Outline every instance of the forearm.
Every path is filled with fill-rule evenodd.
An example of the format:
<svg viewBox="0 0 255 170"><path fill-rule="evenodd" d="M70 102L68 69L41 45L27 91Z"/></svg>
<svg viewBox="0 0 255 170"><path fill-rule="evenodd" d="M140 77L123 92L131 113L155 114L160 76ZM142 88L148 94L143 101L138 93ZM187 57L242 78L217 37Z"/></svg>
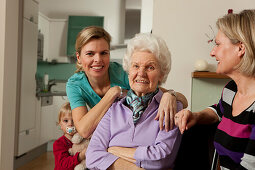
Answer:
<svg viewBox="0 0 255 170"><path fill-rule="evenodd" d="M176 96L178 101L179 101L183 104L183 108L187 108L188 106L188 102L186 98L182 93L176 92Z"/></svg>
<svg viewBox="0 0 255 170"><path fill-rule="evenodd" d="M93 108L88 111L86 107L79 107L72 110L74 123L77 130L80 134L82 136L85 138L88 138L93 133L97 126L100 121L109 108L115 100L116 98L119 94L108 90L108 91L98 104L96 104Z"/></svg>
<svg viewBox="0 0 255 170"><path fill-rule="evenodd" d="M200 124L211 124L215 123L219 121L219 119L217 115L212 109L207 108L199 112L194 112L194 116L196 116L197 123Z"/></svg>
<svg viewBox="0 0 255 170"><path fill-rule="evenodd" d="M98 169L106 169L112 165L118 158L118 157L108 152L107 153L107 148L108 148L111 136L110 125L111 108L109 110L102 119L98 125L91 139L86 152L86 164L89 169L97 168Z"/></svg>
<svg viewBox="0 0 255 170"><path fill-rule="evenodd" d="M108 169L109 170L118 170L122 169L135 170L143 170L143 168L140 168L135 165L135 164L125 160L121 158L117 159Z"/></svg>
<svg viewBox="0 0 255 170"><path fill-rule="evenodd" d="M134 158L134 153L135 155L136 148L132 148L120 147L115 146L113 147L108 148L108 152L125 160L130 162L134 163L137 161Z"/></svg>
<svg viewBox="0 0 255 170"><path fill-rule="evenodd" d="M176 92L176 99L182 103L183 104L183 108L187 108L188 106L188 102L186 98L182 93L178 92ZM159 87L162 91L164 93L170 91L166 89L164 89L166 88Z"/></svg>
<svg viewBox="0 0 255 170"><path fill-rule="evenodd" d="M80 162L85 159L85 155L87 147L83 149L79 154L78 159Z"/></svg>

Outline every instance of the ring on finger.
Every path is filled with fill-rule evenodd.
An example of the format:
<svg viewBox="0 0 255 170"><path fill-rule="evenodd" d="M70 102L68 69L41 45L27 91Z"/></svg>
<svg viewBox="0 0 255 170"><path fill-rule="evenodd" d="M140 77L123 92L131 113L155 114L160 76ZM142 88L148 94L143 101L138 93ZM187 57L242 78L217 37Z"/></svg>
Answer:
<svg viewBox="0 0 255 170"><path fill-rule="evenodd" d="M120 97L123 97L123 91L121 87L122 86L119 86L120 90Z"/></svg>

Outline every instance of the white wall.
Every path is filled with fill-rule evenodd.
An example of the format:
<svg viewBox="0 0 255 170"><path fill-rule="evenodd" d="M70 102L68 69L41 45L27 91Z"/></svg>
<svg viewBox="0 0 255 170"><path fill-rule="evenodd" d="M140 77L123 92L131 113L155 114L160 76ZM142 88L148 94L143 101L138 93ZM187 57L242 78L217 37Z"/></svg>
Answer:
<svg viewBox="0 0 255 170"><path fill-rule="evenodd" d="M152 28L153 18L153 0L142 0L141 9L141 19L140 32L144 33L151 32Z"/></svg>
<svg viewBox="0 0 255 170"><path fill-rule="evenodd" d="M100 16L104 16L104 27L112 36L112 44L120 44L124 42L125 14L125 10L126 0L77 0L73 1L67 0L39 0L39 11L48 17L52 19L68 19L68 15Z"/></svg>
<svg viewBox="0 0 255 170"><path fill-rule="evenodd" d="M217 34L217 30L215 24L217 18L226 14L228 9L232 9L236 12L245 9L255 8L255 4L253 0L223 0L206 1L204 0L170 0L154 0L153 25L153 33L159 35L165 39L172 54L172 69L165 85L165 87L174 89L183 93L187 98L190 104L191 96L191 74L194 70L194 64L197 59L203 59L208 61L211 65L210 71L215 71L216 63L214 58L209 55L212 45L207 43L208 39L205 35L205 33L212 35L209 25L213 27L215 34Z"/></svg>
<svg viewBox="0 0 255 170"><path fill-rule="evenodd" d="M18 28L19 4L20 0L1 0L0 3L0 64L0 125L0 170L4 169L9 170L13 169L14 151L15 122L16 106L17 72L18 48Z"/></svg>
<svg viewBox="0 0 255 170"><path fill-rule="evenodd" d="M125 0L126 2L126 6L125 4L126 7L124 8L129 9L141 9L141 1L143 0Z"/></svg>

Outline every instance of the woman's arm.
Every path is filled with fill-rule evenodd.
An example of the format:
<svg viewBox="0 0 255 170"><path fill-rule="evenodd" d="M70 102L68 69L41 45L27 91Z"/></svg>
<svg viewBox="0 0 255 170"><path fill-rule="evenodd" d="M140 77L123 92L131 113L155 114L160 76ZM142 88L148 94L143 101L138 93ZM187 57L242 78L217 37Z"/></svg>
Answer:
<svg viewBox="0 0 255 170"><path fill-rule="evenodd" d="M239 168L242 169L255 169L255 154L254 150L255 138L254 139L255 133L255 128L254 121L251 121L254 123L250 126L252 127L251 132L248 143L247 144L244 155L243 156L241 159L240 165Z"/></svg>
<svg viewBox="0 0 255 170"><path fill-rule="evenodd" d="M96 169L106 169L112 165L118 158L118 157L106 151L109 146L109 144L111 136L110 124L111 114L111 108L110 108L98 125L91 139L86 152L86 162L87 168L91 169L95 168Z"/></svg>
<svg viewBox="0 0 255 170"><path fill-rule="evenodd" d="M188 107L188 102L186 98L182 93L178 92L175 91L176 95L176 100L181 102L183 106L184 109ZM171 91L169 90L168 90L162 87L159 87L161 91L165 94L165 93ZM172 94L170 93L169 93L170 95Z"/></svg>
<svg viewBox="0 0 255 170"><path fill-rule="evenodd" d="M113 146L108 148L108 152L123 159L132 163L134 163L137 161L134 158L134 153L135 155L136 148L118 147L120 146Z"/></svg>
<svg viewBox="0 0 255 170"><path fill-rule="evenodd" d="M147 146L143 146L136 148L131 148L121 147L115 146L108 148L108 152L123 159L124 160L134 164L136 163L136 166L141 165L141 167L145 168L146 169L161 169L173 164L178 151L179 146L181 138L179 134L178 130L177 128L168 132L164 131L160 131L154 145Z"/></svg>
<svg viewBox="0 0 255 170"><path fill-rule="evenodd" d="M135 165L135 164L125 160L121 158L119 158L107 169L110 170L120 170L124 169L133 170L145 170L142 168L140 168Z"/></svg>
<svg viewBox="0 0 255 170"><path fill-rule="evenodd" d="M211 124L216 122L219 121L219 117L217 115L212 109L208 108L205 109L199 112L192 112L189 110L184 109L179 112L175 115L175 122L176 126L178 126L181 133L183 134L185 130L189 130L188 129L196 124Z"/></svg>
<svg viewBox="0 0 255 170"><path fill-rule="evenodd" d="M99 122L102 118L106 112L115 100L120 94L121 90L118 86L116 86L111 88L110 88L105 95L98 104L96 104L93 108L88 111L88 110L85 106L81 106L76 108L72 110L72 115L74 123L75 126L80 135L84 137L84 138L88 138L93 133Z"/></svg>
<svg viewBox="0 0 255 170"><path fill-rule="evenodd" d="M165 124L165 130L168 131L174 128L174 117L176 113L176 102L179 101L183 104L183 108L185 108L189 105L188 104L186 97L182 94L178 92L176 92L176 97L170 93L165 89L161 87L160 88L164 93L160 102L160 103L157 115L155 118L155 120L159 120L159 124L161 131L163 128L163 124Z"/></svg>

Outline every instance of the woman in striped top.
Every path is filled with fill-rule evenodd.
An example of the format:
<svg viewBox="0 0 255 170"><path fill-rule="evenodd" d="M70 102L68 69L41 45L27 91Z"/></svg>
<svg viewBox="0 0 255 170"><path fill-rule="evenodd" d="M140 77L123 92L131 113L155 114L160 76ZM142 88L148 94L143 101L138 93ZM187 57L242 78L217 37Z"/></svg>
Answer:
<svg viewBox="0 0 255 170"><path fill-rule="evenodd" d="M199 112L192 112L188 110L183 110L176 114L175 118L175 122L182 133L195 124L205 124L214 123L220 120L215 136L214 145L219 155L220 161L221 169L255 169L255 87L255 10L244 10L237 14L231 13L219 18L216 24L218 28L218 33L215 40L216 44L209 55L215 58L218 63L216 72L220 74L224 74L228 76L232 79L223 89L219 103L209 107Z"/></svg>

